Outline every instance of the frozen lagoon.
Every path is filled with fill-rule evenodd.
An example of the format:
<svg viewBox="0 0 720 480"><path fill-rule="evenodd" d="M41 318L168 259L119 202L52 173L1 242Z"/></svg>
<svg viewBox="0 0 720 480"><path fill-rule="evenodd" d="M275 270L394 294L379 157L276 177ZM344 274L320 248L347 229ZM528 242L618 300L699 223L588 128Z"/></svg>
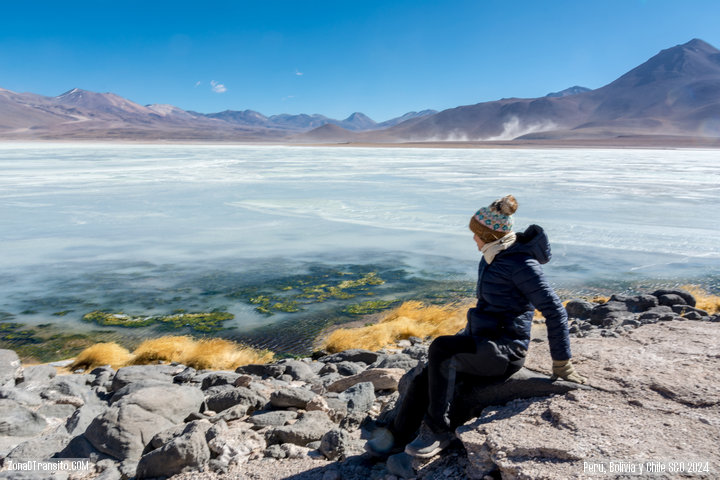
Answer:
<svg viewBox="0 0 720 480"><path fill-rule="evenodd" d="M720 171L717 150L500 150L178 145L7 144L0 146L0 309L8 320L30 324L56 323L70 329L89 328L79 317L95 309L136 314L166 314L178 309L201 311L220 307L236 316L227 326L241 336L255 326L291 321L302 324L303 312L262 315L247 296L231 294L302 274L335 271L361 276L374 270L388 282L372 291L377 299L414 298L446 284L460 292L470 292L479 256L467 227L471 214L497 197L511 193L519 199L516 230L535 222L545 228L552 242L554 258L545 269L552 283L565 295L651 288L692 282L718 294L720 289ZM315 308L304 315L329 316L330 312Z"/></svg>

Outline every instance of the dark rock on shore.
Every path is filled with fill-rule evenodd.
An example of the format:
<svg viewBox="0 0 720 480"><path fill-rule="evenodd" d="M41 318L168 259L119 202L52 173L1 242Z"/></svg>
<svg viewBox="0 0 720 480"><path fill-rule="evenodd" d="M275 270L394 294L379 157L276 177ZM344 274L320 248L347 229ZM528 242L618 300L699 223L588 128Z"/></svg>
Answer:
<svg viewBox="0 0 720 480"><path fill-rule="evenodd" d="M681 304L688 305L693 307L696 306L696 300L692 294L682 289L660 289L653 292L652 295L658 298L660 305L668 305Z"/></svg>

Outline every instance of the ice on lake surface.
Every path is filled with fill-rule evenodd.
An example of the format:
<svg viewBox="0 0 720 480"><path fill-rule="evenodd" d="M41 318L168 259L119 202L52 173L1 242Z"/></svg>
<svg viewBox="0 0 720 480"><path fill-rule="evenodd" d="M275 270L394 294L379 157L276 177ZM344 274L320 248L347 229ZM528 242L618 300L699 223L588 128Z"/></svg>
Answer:
<svg viewBox="0 0 720 480"><path fill-rule="evenodd" d="M5 144L0 145L0 310L12 314L16 320L30 323L57 322L80 326L80 315L94 309L142 314L168 313L177 308L193 311L219 307L236 315L231 326L242 329L283 319L284 315L262 316L246 296L228 296L228 291L328 268L360 274L380 270L394 280L376 291L378 300L416 293L430 281L472 283L479 255L466 225L475 210L510 192L519 200L516 231L534 222L544 227L552 242L554 258L545 269L552 283L563 292L580 293L611 285L630 289L691 282L717 292L720 272L720 174L717 150L555 150L315 148L309 147L173 145ZM72 310L61 318L51 313Z"/></svg>

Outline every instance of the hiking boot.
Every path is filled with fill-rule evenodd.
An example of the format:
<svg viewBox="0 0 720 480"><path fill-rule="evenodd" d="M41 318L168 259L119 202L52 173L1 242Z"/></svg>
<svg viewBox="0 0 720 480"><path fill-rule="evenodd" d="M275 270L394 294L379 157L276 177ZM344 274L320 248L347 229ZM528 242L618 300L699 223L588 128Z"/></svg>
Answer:
<svg viewBox="0 0 720 480"><path fill-rule="evenodd" d="M414 440L405 447L405 452L409 455L420 458L430 458L436 455L449 446L451 442L455 439L454 433L450 431L438 433L432 431L423 421L418 435Z"/></svg>
<svg viewBox="0 0 720 480"><path fill-rule="evenodd" d="M373 432L371 437L364 446L364 449L371 455L377 457L385 457L394 453L401 451L395 444L394 437L391 431L384 427L378 427Z"/></svg>

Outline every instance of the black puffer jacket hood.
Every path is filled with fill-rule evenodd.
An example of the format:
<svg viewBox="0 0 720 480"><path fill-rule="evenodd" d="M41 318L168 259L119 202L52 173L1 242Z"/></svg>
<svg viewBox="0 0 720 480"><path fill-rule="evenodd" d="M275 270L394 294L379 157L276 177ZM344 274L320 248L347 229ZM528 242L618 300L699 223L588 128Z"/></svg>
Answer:
<svg viewBox="0 0 720 480"><path fill-rule="evenodd" d="M537 225L530 225L525 231L516 233L516 243L503 253L502 251L499 255L506 253L510 254L517 253L521 253L526 254L538 261L541 265L549 262L551 258L551 250L548 237L542 228Z"/></svg>

